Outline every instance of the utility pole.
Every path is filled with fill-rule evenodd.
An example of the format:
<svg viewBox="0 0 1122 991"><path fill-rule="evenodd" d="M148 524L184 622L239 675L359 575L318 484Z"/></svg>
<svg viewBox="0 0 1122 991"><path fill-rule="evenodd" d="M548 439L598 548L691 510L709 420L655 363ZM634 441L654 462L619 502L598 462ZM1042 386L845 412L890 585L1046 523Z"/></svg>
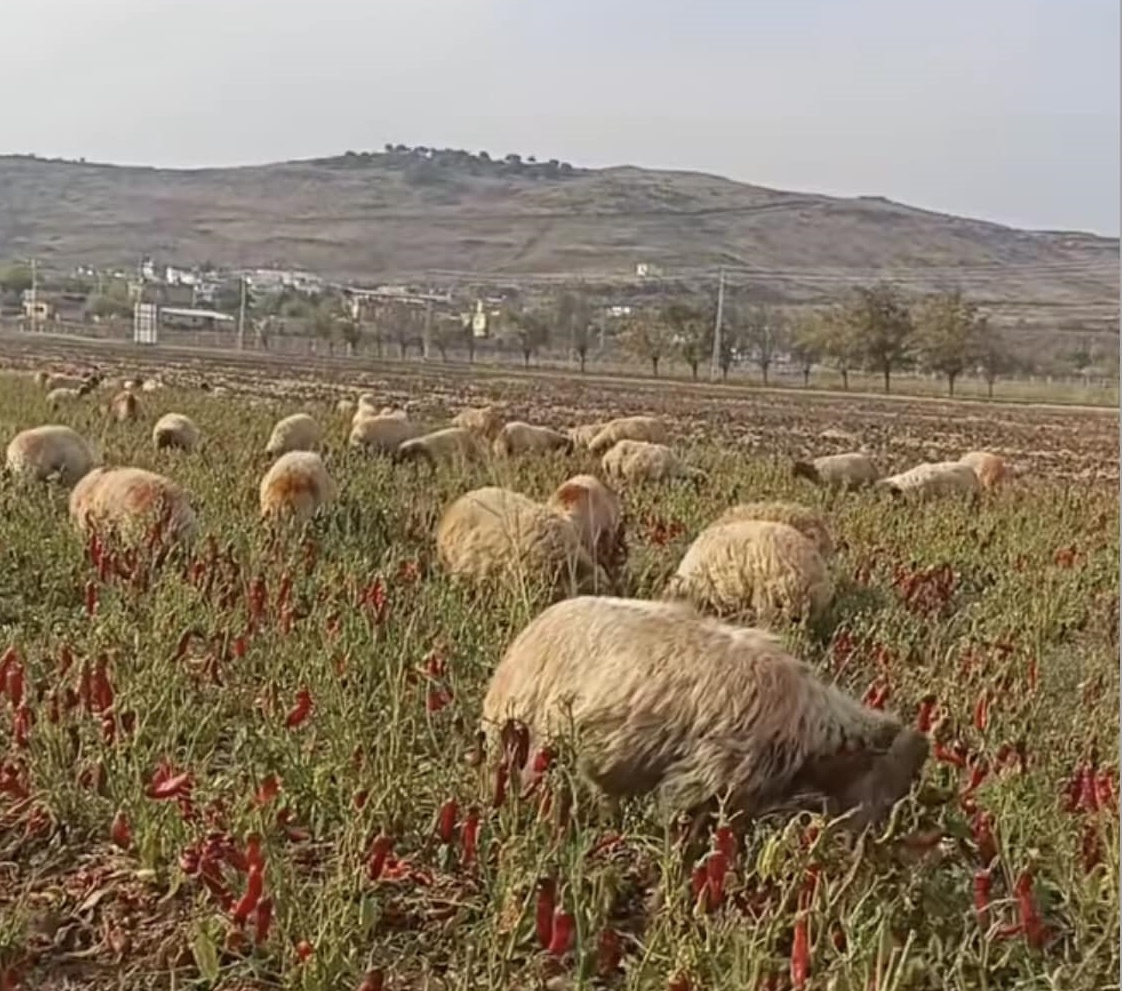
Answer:
<svg viewBox="0 0 1122 991"><path fill-rule="evenodd" d="M31 282L31 324L32 332L37 332L39 323L38 310L37 285L37 263L35 258L30 258Z"/></svg>
<svg viewBox="0 0 1122 991"><path fill-rule="evenodd" d="M723 266L719 270L718 292L714 334L714 340L710 376L712 381L716 380L719 368L722 340L722 329L725 286L725 272Z"/></svg>
<svg viewBox="0 0 1122 991"><path fill-rule="evenodd" d="M242 274L240 284L240 296L237 335L237 347L239 351L244 350L244 330L246 311L246 279L244 274Z"/></svg>

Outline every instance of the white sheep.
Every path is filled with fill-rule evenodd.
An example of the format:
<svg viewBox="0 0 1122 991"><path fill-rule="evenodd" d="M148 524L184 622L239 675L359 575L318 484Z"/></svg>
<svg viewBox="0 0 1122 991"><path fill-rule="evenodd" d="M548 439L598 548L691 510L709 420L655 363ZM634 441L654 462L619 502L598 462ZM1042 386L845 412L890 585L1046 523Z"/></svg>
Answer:
<svg viewBox="0 0 1122 991"><path fill-rule="evenodd" d="M612 419L602 429L588 444L588 449L592 454L599 455L608 451L619 442L624 440L648 442L655 444L666 444L669 436L666 426L662 420L656 417L643 415Z"/></svg>
<svg viewBox="0 0 1122 991"><path fill-rule="evenodd" d="M141 385L141 391L148 392L153 392L164 388L164 384L159 375L145 380Z"/></svg>
<svg viewBox="0 0 1122 991"><path fill-rule="evenodd" d="M1000 456L986 451L973 451L964 455L959 459L960 463L970 466L975 472L983 489L987 491L995 491L1001 487L1007 476L1007 470L1005 462Z"/></svg>
<svg viewBox="0 0 1122 991"><path fill-rule="evenodd" d="M48 374L40 381L48 393L60 389L77 390L89 384L90 379L88 377L63 374Z"/></svg>
<svg viewBox="0 0 1122 991"><path fill-rule="evenodd" d="M480 581L497 580L542 582L558 594L572 588L585 591L607 587L608 577L597 567L582 545L578 531L572 522L522 494L498 487L483 487L459 497L443 513L436 532L437 551L442 564L452 574Z"/></svg>
<svg viewBox="0 0 1122 991"><path fill-rule="evenodd" d="M788 524L763 520L741 520L709 527L702 531L687 550L663 594L666 600L686 600L705 612L739 618L748 615L767 623L781 615L792 619L815 618L832 602L835 589L824 559L810 540Z"/></svg>
<svg viewBox="0 0 1122 991"><path fill-rule="evenodd" d="M338 494L337 486L318 454L310 451L289 451L277 459L261 479L259 490L260 515L264 519L288 519L298 523L307 522L319 510L335 500Z"/></svg>
<svg viewBox="0 0 1122 991"><path fill-rule="evenodd" d="M719 525L747 520L759 520L783 523L796 529L811 541L822 556L827 560L833 556L836 549L827 521L815 510L797 503L774 501L739 504L728 509L715 520L712 525Z"/></svg>
<svg viewBox="0 0 1122 991"><path fill-rule="evenodd" d="M59 387L52 390L47 394L46 400L49 407L56 409L76 402L93 390L89 382L84 382L78 388L64 387Z"/></svg>
<svg viewBox="0 0 1122 991"><path fill-rule="evenodd" d="M186 541L192 540L198 529L189 494L173 481L161 475L135 467L94 468L75 485L69 500L69 514L74 524L81 532L110 530L123 540L132 541L149 537L153 527L159 525L164 536Z"/></svg>
<svg viewBox="0 0 1122 991"><path fill-rule="evenodd" d="M377 413L379 407L377 399L372 393L368 392L361 393L357 400L357 410L366 410L372 413Z"/></svg>
<svg viewBox="0 0 1122 991"><path fill-rule="evenodd" d="M614 481L634 484L645 481L656 481L679 478L692 480L697 483L705 478L701 470L685 465L669 447L662 444L636 440L621 440L609 449L601 459L602 470Z"/></svg>
<svg viewBox="0 0 1122 991"><path fill-rule="evenodd" d="M462 411L451 419L451 426L466 429L489 443L497 437L502 428L504 421L493 404L482 407L470 408Z"/></svg>
<svg viewBox="0 0 1122 991"><path fill-rule="evenodd" d="M350 447L378 454L393 454L402 443L423 434L424 429L402 417L367 414L356 416L353 422L348 441Z"/></svg>
<svg viewBox="0 0 1122 991"><path fill-rule="evenodd" d="M970 465L958 462L932 462L920 464L904 472L882 479L876 483L877 487L888 491L897 497L904 496L922 500L947 496L977 496L982 489L977 473Z"/></svg>
<svg viewBox="0 0 1122 991"><path fill-rule="evenodd" d="M823 456L810 461L796 460L792 466L792 472L795 477L801 477L821 486L854 490L873 484L879 477L878 469L870 456L863 452L850 452L839 454Z"/></svg>
<svg viewBox="0 0 1122 991"><path fill-rule="evenodd" d="M127 390L123 390L114 395L108 406L108 411L111 418L118 422L126 422L136 419L140 412L140 403L134 392Z"/></svg>
<svg viewBox="0 0 1122 991"><path fill-rule="evenodd" d="M580 769L604 794L616 800L656 793L667 812L683 810L700 817L722 802L739 830L765 814L811 810L838 816L847 812L852 830L879 824L919 777L928 756L928 739L886 712L865 707L837 688L819 680L809 666L787 653L776 636L698 616L679 604L590 596L566 600L546 608L515 637L493 674L482 707L481 727L493 750L510 718L529 729L531 750L565 741L575 746Z"/></svg>
<svg viewBox="0 0 1122 991"><path fill-rule="evenodd" d="M357 409L355 401L345 398L340 398L337 402L335 408L337 413L342 416L353 415Z"/></svg>
<svg viewBox="0 0 1122 991"><path fill-rule="evenodd" d="M501 457L511 457L526 454L545 453L555 451L571 452L574 446L571 438L547 427L534 425L521 421L510 421L503 426L492 444L492 450L495 455Z"/></svg>
<svg viewBox="0 0 1122 991"><path fill-rule="evenodd" d="M569 519L576 527L586 551L602 566L611 573L619 568L626 557L622 507L618 494L594 475L581 474L568 479L556 489L547 502L547 508Z"/></svg>
<svg viewBox="0 0 1122 991"><path fill-rule="evenodd" d="M306 413L296 413L280 420L274 427L265 449L267 455L274 456L296 451L303 451L316 452L322 443L323 434L319 423Z"/></svg>
<svg viewBox="0 0 1122 991"><path fill-rule="evenodd" d="M585 449L587 449L594 438L600 434L607 425L607 421L601 421L570 428L567 432L568 436L574 441L575 446Z"/></svg>
<svg viewBox="0 0 1122 991"><path fill-rule="evenodd" d="M178 449L189 453L194 451L198 446L200 435L199 429L191 419L183 414L172 412L164 415L156 422L152 432L153 445L157 450L170 449Z"/></svg>
<svg viewBox="0 0 1122 991"><path fill-rule="evenodd" d="M395 453L395 460L400 462L415 461L423 461L432 466L440 464L452 464L460 466L481 461L484 456L484 451L475 433L463 427L449 427L401 442Z"/></svg>
<svg viewBox="0 0 1122 991"><path fill-rule="evenodd" d="M9 443L6 453L6 469L13 477L41 481L55 480L65 487L73 486L97 464L99 456L93 445L70 427L62 425L46 425L21 431Z"/></svg>

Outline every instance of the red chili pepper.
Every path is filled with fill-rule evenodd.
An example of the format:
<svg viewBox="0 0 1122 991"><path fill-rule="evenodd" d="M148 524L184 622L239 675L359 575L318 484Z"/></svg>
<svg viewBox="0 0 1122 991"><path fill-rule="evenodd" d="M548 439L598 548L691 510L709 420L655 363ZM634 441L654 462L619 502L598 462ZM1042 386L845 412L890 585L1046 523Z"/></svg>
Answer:
<svg viewBox="0 0 1122 991"><path fill-rule="evenodd" d="M559 957L563 956L571 950L575 939L575 919L573 915L559 908L553 914L551 937L546 951L552 956Z"/></svg>
<svg viewBox="0 0 1122 991"><path fill-rule="evenodd" d="M987 761L983 758L979 758L971 763L971 773L966 787L963 792L964 796L972 795L984 781L989 773L989 766Z"/></svg>
<svg viewBox="0 0 1122 991"><path fill-rule="evenodd" d="M973 711L973 722L976 729L981 732L985 730L988 724L989 704L990 700L988 691L984 691L977 699Z"/></svg>
<svg viewBox="0 0 1122 991"><path fill-rule="evenodd" d="M300 726L308 717L312 710L312 700L310 692L307 687L302 687L297 691L295 704L289 711L286 716L285 724L287 729L294 729Z"/></svg>
<svg viewBox="0 0 1122 991"><path fill-rule="evenodd" d="M723 852L718 850L711 853L707 859L705 867L706 871L706 887L708 892L710 908L715 909L722 904L724 897L723 887L728 869L728 859Z"/></svg>
<svg viewBox="0 0 1122 991"><path fill-rule="evenodd" d="M1090 873L1102 861L1102 847L1098 827L1095 821L1087 818L1083 823L1080 840L1080 850L1081 860L1085 873Z"/></svg>
<svg viewBox="0 0 1122 991"><path fill-rule="evenodd" d="M255 866L264 871L264 858L261 846L261 838L257 833L252 833L247 836L246 844L245 859L248 866L251 870Z"/></svg>
<svg viewBox="0 0 1122 991"><path fill-rule="evenodd" d="M1047 931L1040 917L1034 901L1032 893L1034 880L1031 871L1027 869L1020 874L1014 886L1014 891L1017 901L1020 918L1021 926L1027 941L1032 948L1037 949L1042 948L1047 936Z"/></svg>
<svg viewBox="0 0 1122 991"><path fill-rule="evenodd" d="M92 580L87 580L85 587L85 611L88 616L93 616L97 608L98 602L98 591L96 583Z"/></svg>
<svg viewBox="0 0 1122 991"><path fill-rule="evenodd" d="M1099 805L1096 787L1095 770L1090 766L1086 766L1079 776L1079 787L1077 803L1077 808L1089 814L1098 811Z"/></svg>
<svg viewBox="0 0 1122 991"><path fill-rule="evenodd" d="M21 748L26 748L29 743L30 733L33 723L33 717L31 709L25 704L16 709L14 716L13 735L15 743Z"/></svg>
<svg viewBox="0 0 1122 991"><path fill-rule="evenodd" d="M5 683L5 691L14 709L18 709L23 704L25 689L25 674L23 666L18 657L13 657L7 664Z"/></svg>
<svg viewBox="0 0 1122 991"><path fill-rule="evenodd" d="M263 893L263 873L260 865L255 864L250 866L247 881L247 888L241 899L236 903L233 913L233 918L236 924L244 925L250 915L257 907Z"/></svg>
<svg viewBox="0 0 1122 991"><path fill-rule="evenodd" d="M272 923L274 903L272 897L265 897L258 903L254 918L254 943L259 946L267 940Z"/></svg>
<svg viewBox="0 0 1122 991"><path fill-rule="evenodd" d="M194 634L192 630L188 629L181 635L172 659L174 663L183 659L186 655Z"/></svg>
<svg viewBox="0 0 1122 991"><path fill-rule="evenodd" d="M384 991L384 972L380 969L367 970L362 981L356 991Z"/></svg>
<svg viewBox="0 0 1122 991"><path fill-rule="evenodd" d="M554 925L555 901L555 883L552 878L544 877L538 880L537 885L535 915L535 932L540 946L544 949L551 947Z"/></svg>
<svg viewBox="0 0 1122 991"><path fill-rule="evenodd" d="M480 814L478 809L473 806L466 813L461 840L462 849L461 864L462 868L468 868L474 863L477 853L478 836L480 825Z"/></svg>
<svg viewBox="0 0 1122 991"><path fill-rule="evenodd" d="M687 975L680 973L676 973L669 979L667 987L667 991L692 991L692 983Z"/></svg>
<svg viewBox="0 0 1122 991"><path fill-rule="evenodd" d="M123 850L128 850L132 842L131 827L126 813L122 810L118 810L112 821L110 835L113 843Z"/></svg>
<svg viewBox="0 0 1122 991"><path fill-rule="evenodd" d="M597 974L602 977L609 977L618 970L622 956L622 946L619 933L613 928L608 927L601 932L598 943L597 960Z"/></svg>
<svg viewBox="0 0 1122 991"><path fill-rule="evenodd" d="M947 763L959 768L964 768L966 765L966 757L956 749L950 749L941 743L937 742L933 749L936 759L942 762Z"/></svg>
<svg viewBox="0 0 1122 991"><path fill-rule="evenodd" d="M707 871L705 863L699 863L693 867L691 872L690 885L692 898L695 905L701 904L703 910L708 911L711 905L707 883Z"/></svg>
<svg viewBox="0 0 1122 991"><path fill-rule="evenodd" d="M455 831L458 818L458 804L454 798L449 798L442 805L438 813L437 828L437 835L441 843L449 844L455 839Z"/></svg>
<svg viewBox="0 0 1122 991"><path fill-rule="evenodd" d="M735 834L731 827L726 825L718 827L715 833L715 847L725 858L728 865L734 865L737 858L737 842Z"/></svg>
<svg viewBox="0 0 1122 991"><path fill-rule="evenodd" d="M500 808L505 800L506 792L506 787L509 773L507 764L504 762L497 767L492 798L492 803L493 807Z"/></svg>
<svg viewBox="0 0 1122 991"><path fill-rule="evenodd" d="M314 954L314 948L311 943L303 939L296 943L295 950L297 957L300 962L305 962Z"/></svg>
<svg viewBox="0 0 1122 991"><path fill-rule="evenodd" d="M1036 659L1034 658L1029 660L1027 671L1027 680L1030 691L1035 692L1038 682L1038 665Z"/></svg>
<svg viewBox="0 0 1122 991"><path fill-rule="evenodd" d="M376 837L373 843L372 852L367 865L367 872L370 880L377 880L381 877L387 861L392 852L394 842L393 838L383 833Z"/></svg>
<svg viewBox="0 0 1122 991"><path fill-rule="evenodd" d="M970 823L974 838L983 866L988 867L997 856L996 842L992 830L992 817L990 813L979 810L972 818Z"/></svg>
<svg viewBox="0 0 1122 991"><path fill-rule="evenodd" d="M989 869L981 869L975 872L973 879L973 902L976 914L980 925L984 928L988 927L988 912L991 899L992 883L992 876Z"/></svg>
<svg viewBox="0 0 1122 991"><path fill-rule="evenodd" d="M254 796L254 804L259 807L265 806L271 803L277 796L280 790L280 783L275 775L270 774L263 779Z"/></svg>
<svg viewBox="0 0 1122 991"><path fill-rule="evenodd" d="M452 692L447 688L435 686L430 686L427 690L425 700L425 710L430 713L435 713L440 711L446 707L452 702L453 698Z"/></svg>
<svg viewBox="0 0 1122 991"><path fill-rule="evenodd" d="M172 774L166 766L161 766L156 772L147 790L148 797L156 799L171 799L189 795L193 782L193 774L189 771Z"/></svg>
<svg viewBox="0 0 1122 991"><path fill-rule="evenodd" d="M795 922L793 940L790 959L790 975L793 987L796 991L805 988L810 969L810 958L808 924L806 914L800 912Z"/></svg>

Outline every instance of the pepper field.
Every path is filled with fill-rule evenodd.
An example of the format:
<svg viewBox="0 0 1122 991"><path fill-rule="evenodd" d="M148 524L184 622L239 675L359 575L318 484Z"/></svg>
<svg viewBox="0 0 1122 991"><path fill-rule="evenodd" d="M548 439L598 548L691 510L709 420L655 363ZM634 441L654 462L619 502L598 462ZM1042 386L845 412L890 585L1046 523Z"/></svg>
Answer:
<svg viewBox="0 0 1122 991"><path fill-rule="evenodd" d="M0 991L123 988L475 989L500 988L786 989L1107 989L1119 983L1119 504L1117 413L753 391L628 387L554 378L500 380L399 371L318 379L313 371L256 372L186 359L159 367L167 387L144 394L138 422L109 425L105 390L55 414L25 371L0 375L0 441L39 423L65 422L100 444L107 463L152 468L182 483L193 495L203 535L188 554L124 553L81 538L67 519L65 491L2 482L0 507ZM598 466L586 452L431 474L346 450L349 419L334 402L364 389L436 426L462 406L500 398L506 416L562 427L622 413L655 412L669 419L677 451L709 473L706 486L654 485L627 492L627 595L653 597L702 526L736 501L795 499L825 512L841 549L831 565L840 593L827 621L778 632L825 677L931 731L934 746L921 783L881 832L854 843L822 821L760 822L740 849L720 830L705 861L687 865L653 802L628 805L621 825L601 820L560 759L530 795L504 786L494 760L470 761L486 679L512 637L544 604L532 590L501 587L476 595L440 574L431 538L441 508L460 493L495 480L542 499L566 477ZM870 493L831 496L790 475L789 457L850 450L864 441L887 472L984 448L1027 470L976 509L953 499L916 507ZM272 422L302 409L323 423L340 499L302 533L281 540L257 520L257 490ZM204 435L197 455L154 451L149 433L157 416L186 412ZM113 375L136 370L117 359L99 362ZM217 397L196 387L201 377L229 391Z"/></svg>

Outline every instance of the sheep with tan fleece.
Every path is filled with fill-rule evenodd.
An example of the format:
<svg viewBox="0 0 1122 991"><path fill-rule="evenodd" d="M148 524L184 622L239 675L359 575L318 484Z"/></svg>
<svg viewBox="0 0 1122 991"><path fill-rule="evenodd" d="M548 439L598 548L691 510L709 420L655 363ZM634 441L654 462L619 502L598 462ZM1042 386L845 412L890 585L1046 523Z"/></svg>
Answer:
<svg viewBox="0 0 1122 991"><path fill-rule="evenodd" d="M130 542L148 537L153 526L160 524L165 535L175 540L192 540L197 532L196 516L188 493L174 481L159 474L136 467L95 468L80 480L71 492L69 506L70 519L80 531L111 531L119 538Z"/></svg>
<svg viewBox="0 0 1122 991"><path fill-rule="evenodd" d="M56 481L65 487L72 487L98 464L99 456L95 446L67 425L45 425L20 431L9 443L6 452L6 470L15 478L39 481Z"/></svg>

